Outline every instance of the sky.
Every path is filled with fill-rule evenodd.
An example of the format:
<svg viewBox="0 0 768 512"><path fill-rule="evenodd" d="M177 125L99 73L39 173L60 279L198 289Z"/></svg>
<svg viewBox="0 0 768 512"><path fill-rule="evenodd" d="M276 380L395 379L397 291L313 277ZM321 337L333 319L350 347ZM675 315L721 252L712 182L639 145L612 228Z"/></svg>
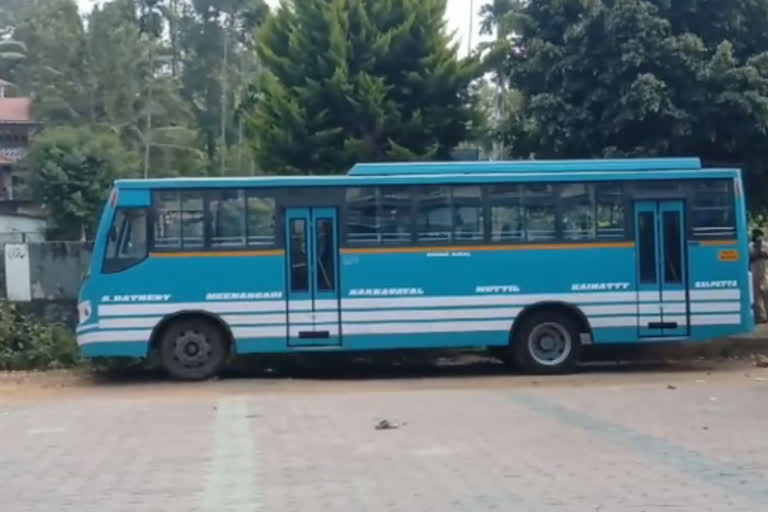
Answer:
<svg viewBox="0 0 768 512"><path fill-rule="evenodd" d="M470 7L474 5L475 14L472 18L472 36L471 41L473 48L480 39L479 32L479 23L477 12L482 4L489 2L491 0L448 0L447 15L448 26L451 31L457 31L457 39L461 44L461 56L466 54L470 31ZM77 0L81 8L84 12L88 11L93 4L98 3L104 0ZM280 0L265 0L271 5L277 5Z"/></svg>

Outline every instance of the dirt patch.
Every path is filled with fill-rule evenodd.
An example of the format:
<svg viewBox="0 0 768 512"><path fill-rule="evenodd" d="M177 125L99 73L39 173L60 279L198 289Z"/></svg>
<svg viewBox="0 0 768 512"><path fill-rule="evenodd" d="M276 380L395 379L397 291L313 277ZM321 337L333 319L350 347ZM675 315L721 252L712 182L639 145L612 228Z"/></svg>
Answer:
<svg viewBox="0 0 768 512"><path fill-rule="evenodd" d="M464 364L454 358L447 364L427 364L397 365L346 363L275 368L254 368L252 372L234 373L220 380L192 383L171 382L154 374L122 376L94 375L83 371L17 372L0 374L0 405L6 405L85 398L144 400L185 400L236 395L312 393L407 392L417 390L495 390L531 388L613 386L675 386L698 383L725 385L750 381L768 383L768 368L761 368L750 358L735 359L618 363L594 363L586 365L577 373L558 376L534 376L517 374L500 364L474 358Z"/></svg>

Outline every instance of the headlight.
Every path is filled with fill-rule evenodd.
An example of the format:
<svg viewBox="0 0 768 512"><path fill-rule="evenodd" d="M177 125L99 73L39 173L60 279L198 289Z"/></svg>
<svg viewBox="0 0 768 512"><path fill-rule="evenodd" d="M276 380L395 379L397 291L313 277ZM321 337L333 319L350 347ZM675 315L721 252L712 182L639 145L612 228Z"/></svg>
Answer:
<svg viewBox="0 0 768 512"><path fill-rule="evenodd" d="M79 303L78 307L79 323L81 324L86 322L90 318L92 310L91 303L90 301L84 301Z"/></svg>

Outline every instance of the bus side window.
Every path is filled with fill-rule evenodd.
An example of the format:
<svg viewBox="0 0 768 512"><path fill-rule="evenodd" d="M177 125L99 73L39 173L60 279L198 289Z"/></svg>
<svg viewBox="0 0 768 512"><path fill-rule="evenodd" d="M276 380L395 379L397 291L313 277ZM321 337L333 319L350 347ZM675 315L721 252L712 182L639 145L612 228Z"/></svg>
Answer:
<svg viewBox="0 0 768 512"><path fill-rule="evenodd" d="M724 238L736 236L734 195L731 180L692 181L693 200L691 210L691 223L694 237L701 238Z"/></svg>
<svg viewBox="0 0 768 512"><path fill-rule="evenodd" d="M154 250L172 250L181 248L181 214L180 193L177 191L158 191L153 194L154 242Z"/></svg>
<svg viewBox="0 0 768 512"><path fill-rule="evenodd" d="M345 231L348 245L372 245L381 242L379 231L378 201L379 191L378 187L351 187L346 189L345 210Z"/></svg>
<svg viewBox="0 0 768 512"><path fill-rule="evenodd" d="M556 224L554 187L549 184L525 184L524 189L525 223L526 233L526 239L529 241L549 241L556 238Z"/></svg>
<svg viewBox="0 0 768 512"><path fill-rule="evenodd" d="M596 223L595 218L595 205L594 188L593 184L570 183L560 186L560 199L562 206L562 219L563 239L568 240L590 240L595 238Z"/></svg>
<svg viewBox="0 0 768 512"><path fill-rule="evenodd" d="M416 219L417 241L423 242L448 241L452 239L453 221L451 207L451 189L447 186L424 186L417 189L417 196Z"/></svg>
<svg viewBox="0 0 768 512"><path fill-rule="evenodd" d="M202 248L204 245L204 231L203 227L204 221L204 208L203 191L196 191L182 192L182 199L181 203L182 209L182 248Z"/></svg>
<svg viewBox="0 0 768 512"><path fill-rule="evenodd" d="M517 184L491 185L488 190L488 197L490 206L491 228L490 239L494 242L524 241L524 212L522 204L522 187Z"/></svg>
<svg viewBox="0 0 768 512"><path fill-rule="evenodd" d="M482 198L482 190L480 186L454 186L453 191L454 232L453 236L455 241L480 241L484 239L484 218Z"/></svg>
<svg viewBox="0 0 768 512"><path fill-rule="evenodd" d="M276 232L276 214L277 210L274 197L258 192L249 192L247 195L246 212L247 243L249 247L272 247L277 243Z"/></svg>
<svg viewBox="0 0 768 512"><path fill-rule="evenodd" d="M411 212L410 189L406 187L380 187L379 217L376 222L379 225L381 241L387 243L410 243L411 239Z"/></svg>
<svg viewBox="0 0 768 512"><path fill-rule="evenodd" d="M626 237L627 232L625 224L625 198L622 184L596 183L597 239L622 239Z"/></svg>
<svg viewBox="0 0 768 512"><path fill-rule="evenodd" d="M245 208L245 195L243 190L222 189L209 191L209 217L210 247L215 249L228 248L242 248L246 247Z"/></svg>

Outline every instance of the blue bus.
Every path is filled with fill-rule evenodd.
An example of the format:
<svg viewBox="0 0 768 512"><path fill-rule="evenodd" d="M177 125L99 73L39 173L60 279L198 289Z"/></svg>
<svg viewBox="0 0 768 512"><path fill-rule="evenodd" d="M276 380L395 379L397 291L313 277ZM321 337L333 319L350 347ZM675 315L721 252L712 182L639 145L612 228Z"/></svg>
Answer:
<svg viewBox="0 0 768 512"><path fill-rule="evenodd" d="M740 169L704 168L698 158L664 159L359 164L341 176L118 180L100 220L91 266L80 291L77 340L85 357L157 355L169 374L180 379L203 379L217 374L233 354L482 347L532 373L555 373L573 370L585 345L702 341L753 330L745 203Z"/></svg>

